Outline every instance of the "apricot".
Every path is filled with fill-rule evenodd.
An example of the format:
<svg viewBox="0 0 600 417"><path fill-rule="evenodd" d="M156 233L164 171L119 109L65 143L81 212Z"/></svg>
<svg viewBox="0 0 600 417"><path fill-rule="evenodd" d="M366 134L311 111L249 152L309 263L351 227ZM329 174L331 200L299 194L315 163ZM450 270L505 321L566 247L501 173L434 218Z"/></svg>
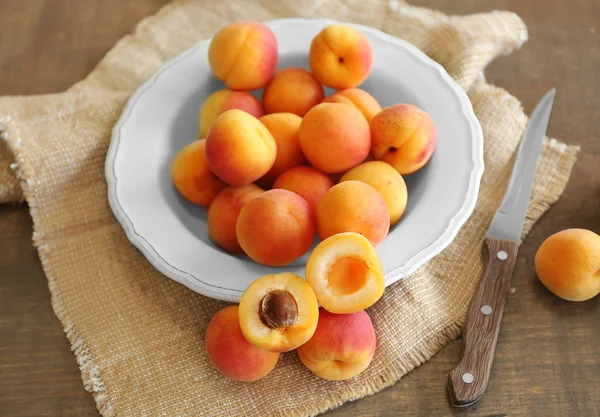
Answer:
<svg viewBox="0 0 600 417"><path fill-rule="evenodd" d="M317 299L312 289L305 280L292 272L266 275L252 282L242 295L239 306L240 310L240 327L246 339L253 345L270 351L283 352L292 350L303 344L312 337L317 326L319 311Z"/></svg>
<svg viewBox="0 0 600 417"><path fill-rule="evenodd" d="M207 218L209 236L221 247L230 252L240 254L244 253L237 239L236 232L236 225L237 219L243 207L252 199L265 191L253 183L242 186L229 186L221 191L215 198L209 208Z"/></svg>
<svg viewBox="0 0 600 417"><path fill-rule="evenodd" d="M342 89L355 87L362 83L368 76L372 67L372 50L368 39L359 31L347 26L333 24L324 28L311 42L309 56L309 63L314 75L322 84L335 89Z"/></svg>
<svg viewBox="0 0 600 417"><path fill-rule="evenodd" d="M262 23L254 21L235 21L218 31L211 40L208 52L208 58L210 66L215 77L223 81L228 89L239 90L252 90L264 87L273 77L276 71L278 63L278 46L276 38L272 30Z"/></svg>
<svg viewBox="0 0 600 417"><path fill-rule="evenodd" d="M218 311L210 321L205 334L205 346L209 359L213 365L221 374L230 379L237 381L249 382L258 380L271 372L277 364L280 354L276 352L272 352L253 346L245 339L240 328L238 306L230 305Z"/></svg>
<svg viewBox="0 0 600 417"><path fill-rule="evenodd" d="M600 235L585 229L572 228L561 231L550 236L544 241L537 251L535 259L535 266L538 277L545 287L560 298L570 301L586 301L596 296L600 291Z"/></svg>
<svg viewBox="0 0 600 417"><path fill-rule="evenodd" d="M324 99L323 102L338 103L344 103L353 105L360 110L370 124L373 117L381 111L381 107L375 98L367 92L358 88L349 88L340 91Z"/></svg>
<svg viewBox="0 0 600 417"><path fill-rule="evenodd" d="M299 166L284 172L274 183L273 188L279 188L288 190L297 194L306 200L309 204L311 208L311 212L316 216L316 211L319 203L327 191L335 184L332 178L326 174L314 168L306 166Z"/></svg>
<svg viewBox="0 0 600 417"><path fill-rule="evenodd" d="M311 109L304 117L299 129L299 139L302 150L309 162L316 168L326 173L332 174L345 171L363 162L370 152L371 143L369 125L358 109L352 105L341 103L321 103Z"/></svg>
<svg viewBox="0 0 600 417"><path fill-rule="evenodd" d="M360 181L349 180L340 183L330 188L320 201L317 210L317 232L322 240L338 233L347 232L355 232L364 236L375 246L387 236L390 226L390 215L385 202L375 188L370 185Z"/></svg>
<svg viewBox="0 0 600 417"><path fill-rule="evenodd" d="M302 117L313 107L324 99L324 91L323 87L313 75L307 70L300 68L287 68L278 72L265 88L263 92L262 99L264 107L267 113L271 113L286 112L295 114Z"/></svg>
<svg viewBox="0 0 600 417"><path fill-rule="evenodd" d="M222 89L211 94L204 102L199 113L199 134L201 138L206 137L209 129L217 116L230 109L237 109L245 111L257 118L262 116L264 112L258 99L249 93L244 91L237 91L226 89Z"/></svg>
<svg viewBox="0 0 600 417"><path fill-rule="evenodd" d="M434 122L429 114L415 106L408 104L397 104L384 109L371 120L372 153L374 158L389 163L401 174L411 174L422 168L430 159L436 147L436 130Z"/></svg>
<svg viewBox="0 0 600 417"><path fill-rule="evenodd" d="M228 185L217 177L211 170L206 159L205 148L206 140L197 140L183 147L176 155L171 164L171 171L172 181L175 187L184 198L193 203L204 206L209 206L219 192Z"/></svg>
<svg viewBox="0 0 600 417"><path fill-rule="evenodd" d="M216 118L206 138L206 158L211 169L219 178L231 185L245 185L253 182L267 173L273 165L276 159L277 149L275 140L267 128L255 117L239 109L232 109L224 112Z"/></svg>
<svg viewBox="0 0 600 417"><path fill-rule="evenodd" d="M313 289L320 304L327 310L334 313L353 313L371 306L380 299L384 292L385 288L382 265L372 244L362 235L352 232L344 232L330 237L320 242L310 254L306 267L306 280Z"/></svg>
<svg viewBox="0 0 600 417"><path fill-rule="evenodd" d="M370 185L377 190L385 202L390 216L390 226L399 221L405 210L408 196L406 183L400 174L390 164L380 161L370 161L362 164L352 169L342 176L340 182L352 180L361 181Z"/></svg>
<svg viewBox="0 0 600 417"><path fill-rule="evenodd" d="M277 153L275 161L271 168L257 183L265 188L270 188L278 177L284 172L294 167L307 164L307 161L300 147L298 136L298 132L302 119L297 115L290 113L273 113L262 117L259 119L269 131L275 140L277 149Z"/></svg>
<svg viewBox="0 0 600 417"><path fill-rule="evenodd" d="M281 189L274 189L265 192L251 200L242 208L236 224L236 234L241 247L250 258L261 264L269 266L282 266L290 263L306 253L312 245L315 234L315 226L308 202L298 195L290 191Z"/></svg>
<svg viewBox="0 0 600 417"><path fill-rule="evenodd" d="M355 377L366 369L372 361L376 348L376 335L371 319L365 311L360 311L350 314L335 314L322 309L319 313L319 322L312 338L297 350L300 359L304 365L318 377L328 380L344 380Z"/></svg>

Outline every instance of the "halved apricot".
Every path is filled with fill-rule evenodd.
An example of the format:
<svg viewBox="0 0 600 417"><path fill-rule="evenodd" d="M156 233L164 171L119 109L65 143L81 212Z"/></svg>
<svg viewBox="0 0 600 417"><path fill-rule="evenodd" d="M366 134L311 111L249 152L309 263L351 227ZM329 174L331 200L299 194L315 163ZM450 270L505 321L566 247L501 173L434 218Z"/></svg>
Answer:
<svg viewBox="0 0 600 417"><path fill-rule="evenodd" d="M256 347L275 352L284 352L292 350L303 344L311 338L317 326L319 314L317 299L312 289L305 280L293 273L279 273L266 275L252 282L242 295L239 306L240 311L239 316L241 330L248 342Z"/></svg>
<svg viewBox="0 0 600 417"><path fill-rule="evenodd" d="M385 287L382 265L373 246L366 237L354 232L344 232L332 236L324 240L317 245L309 257L306 267L306 280L313 290L319 303L329 312L340 314L349 314L368 308L382 297Z"/></svg>

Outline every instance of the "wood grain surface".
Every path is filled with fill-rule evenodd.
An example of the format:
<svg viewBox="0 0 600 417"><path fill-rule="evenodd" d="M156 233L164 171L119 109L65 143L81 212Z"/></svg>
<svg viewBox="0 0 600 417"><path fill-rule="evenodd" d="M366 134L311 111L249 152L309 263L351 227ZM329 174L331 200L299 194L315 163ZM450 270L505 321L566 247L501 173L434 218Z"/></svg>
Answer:
<svg viewBox="0 0 600 417"><path fill-rule="evenodd" d="M500 333L490 381L484 397L471 408L453 409L446 390L446 376L460 361L461 340L451 343L431 360L406 376L392 387L373 396L347 404L325 415L330 416L428 416L461 415L494 417L507 416L535 416L586 417L600 415L600 297L583 303L572 303L560 300L547 291L536 278L533 261L536 250L547 236L564 228L581 227L600 233L600 86L600 1L593 0L414 0L413 4L436 8L447 13L463 14L501 9L515 12L524 19L529 29L530 39L523 49L494 62L487 72L487 78L520 98L528 115L542 95L553 86L558 89L548 134L583 147L565 194L536 225L520 248ZM76 362L58 320L52 311L47 283L31 239L31 222L26 205L0 205L0 416L98 416L92 397L84 391ZM0 0L0 95L59 92L87 75L118 39L131 31L140 19L157 11L168 0Z"/></svg>

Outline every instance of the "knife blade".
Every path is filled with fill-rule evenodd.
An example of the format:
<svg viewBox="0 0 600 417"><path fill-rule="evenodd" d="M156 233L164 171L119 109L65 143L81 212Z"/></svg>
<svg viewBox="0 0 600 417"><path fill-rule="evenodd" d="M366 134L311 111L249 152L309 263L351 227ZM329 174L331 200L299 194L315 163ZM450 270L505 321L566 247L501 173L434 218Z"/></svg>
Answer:
<svg viewBox="0 0 600 417"><path fill-rule="evenodd" d="M555 88L547 92L535 107L519 146L509 182L503 200L493 218L485 238L489 256L485 272L471 301L463 331L463 343L460 363L447 376L448 388L452 403L456 407L466 407L476 402L483 396L488 384L507 295L518 252L528 205L533 187L535 175L555 96Z"/></svg>

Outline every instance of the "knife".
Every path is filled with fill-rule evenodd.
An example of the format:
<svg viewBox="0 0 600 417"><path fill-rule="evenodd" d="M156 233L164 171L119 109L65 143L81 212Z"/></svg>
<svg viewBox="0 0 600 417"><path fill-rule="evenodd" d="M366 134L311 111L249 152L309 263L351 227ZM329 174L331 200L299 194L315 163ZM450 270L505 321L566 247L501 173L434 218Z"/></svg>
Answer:
<svg viewBox="0 0 600 417"><path fill-rule="evenodd" d="M466 407L478 401L485 392L489 379L506 299L520 243L524 221L534 182L535 174L554 100L555 92L553 87L539 102L533 112L521 141L508 186L501 204L494 216L485 238L489 256L485 273L471 302L463 331L463 342L461 359L458 365L447 376L448 388L452 402L455 407Z"/></svg>

